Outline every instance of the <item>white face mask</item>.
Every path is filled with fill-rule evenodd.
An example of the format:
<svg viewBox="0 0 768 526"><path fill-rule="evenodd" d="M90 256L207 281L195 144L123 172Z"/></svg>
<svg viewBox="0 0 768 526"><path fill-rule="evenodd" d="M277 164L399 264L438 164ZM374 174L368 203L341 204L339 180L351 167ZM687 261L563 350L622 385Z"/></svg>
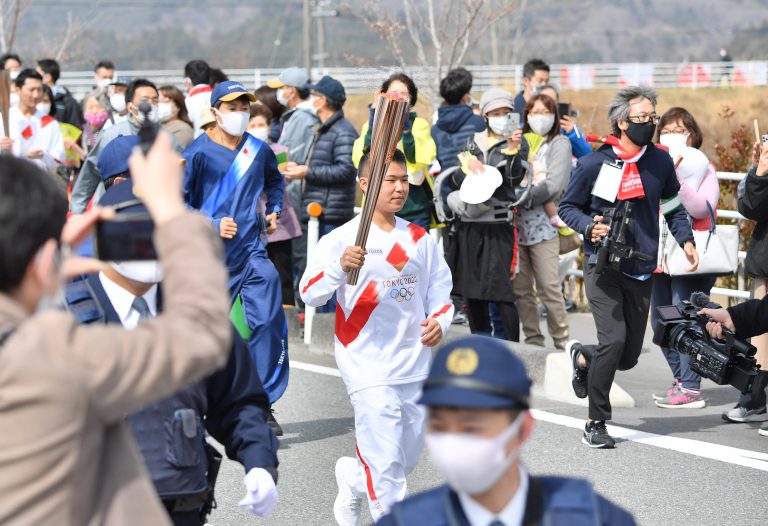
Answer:
<svg viewBox="0 0 768 526"><path fill-rule="evenodd" d="M454 490L472 495L482 494L493 486L519 455L519 447L515 448L509 455L505 455L505 448L510 439L517 434L523 421L524 411L501 434L494 438L486 438L468 434L444 433L427 433L426 441L432 462L448 483Z"/></svg>
<svg viewBox="0 0 768 526"><path fill-rule="evenodd" d="M155 123L159 123L159 114L158 105L151 105L151 109L148 115L150 122ZM135 114L136 118L139 123L143 123L145 118L144 114L135 107Z"/></svg>
<svg viewBox="0 0 768 526"><path fill-rule="evenodd" d="M507 121L507 116L493 116L488 118L489 127L494 133L498 135L502 135Z"/></svg>
<svg viewBox="0 0 768 526"><path fill-rule="evenodd" d="M41 103L43 102L36 104L36 108L44 114L47 115L50 113L51 108L51 104L49 103Z"/></svg>
<svg viewBox="0 0 768 526"><path fill-rule="evenodd" d="M176 115L176 109L174 104L170 102L160 102L157 107L158 107L158 118L160 122L167 122Z"/></svg>
<svg viewBox="0 0 768 526"><path fill-rule="evenodd" d="M99 89L105 89L112 83L113 79L109 78L97 78L96 80L96 84Z"/></svg>
<svg viewBox="0 0 768 526"><path fill-rule="evenodd" d="M126 102L124 94L115 94L109 97L109 102L111 106L116 112L121 113L125 111L126 107Z"/></svg>
<svg viewBox="0 0 768 526"><path fill-rule="evenodd" d="M315 106L315 103L316 99L314 96L310 96L308 100L306 101L307 105L306 109L314 115L317 116L318 110L319 108Z"/></svg>
<svg viewBox="0 0 768 526"><path fill-rule="evenodd" d="M276 94L277 100L281 105L287 107L289 100L288 98L284 96L284 93L283 89L279 89Z"/></svg>
<svg viewBox="0 0 768 526"><path fill-rule="evenodd" d="M547 115L528 115L528 123L532 131L536 134L542 136L546 136L551 131L554 124L555 116L554 114Z"/></svg>
<svg viewBox="0 0 768 526"><path fill-rule="evenodd" d="M269 129L262 127L260 128L253 128L248 130L248 133L254 137L262 141L267 142L269 134Z"/></svg>
<svg viewBox="0 0 768 526"><path fill-rule="evenodd" d="M666 134L660 135L659 140L660 144L668 148L671 152L682 148L687 146L689 134L674 133L670 134Z"/></svg>
<svg viewBox="0 0 768 526"><path fill-rule="evenodd" d="M137 261L115 262L109 262L109 265L119 274L124 277L137 282L149 284L158 283L162 281L164 276L162 268L159 261Z"/></svg>
<svg viewBox="0 0 768 526"><path fill-rule="evenodd" d="M231 136L236 137L241 136L247 128L250 118L249 112L239 111L224 114L215 109L214 110L221 120L218 124L224 132Z"/></svg>
<svg viewBox="0 0 768 526"><path fill-rule="evenodd" d="M9 74L11 80L17 80L15 79L19 76L20 72L19 70L11 70Z"/></svg>
<svg viewBox="0 0 768 526"><path fill-rule="evenodd" d="M20 98L17 92L11 92L10 95L10 106L12 107L17 106L20 102Z"/></svg>

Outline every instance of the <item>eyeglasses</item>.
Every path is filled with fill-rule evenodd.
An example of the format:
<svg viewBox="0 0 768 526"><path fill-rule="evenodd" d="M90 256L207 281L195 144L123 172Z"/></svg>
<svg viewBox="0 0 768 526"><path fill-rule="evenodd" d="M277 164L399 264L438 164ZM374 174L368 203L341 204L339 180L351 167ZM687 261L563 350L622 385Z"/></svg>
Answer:
<svg viewBox="0 0 768 526"><path fill-rule="evenodd" d="M660 131L660 135L675 134L687 134L688 130L684 128L680 127L672 129L663 129Z"/></svg>
<svg viewBox="0 0 768 526"><path fill-rule="evenodd" d="M655 125L659 124L660 118L659 114L653 113L651 114L643 114L632 116L628 116L628 120L634 123L639 124L645 124L651 122Z"/></svg>
<svg viewBox="0 0 768 526"><path fill-rule="evenodd" d="M553 115L551 114L553 113L548 110L539 110L537 111L532 111L527 115Z"/></svg>

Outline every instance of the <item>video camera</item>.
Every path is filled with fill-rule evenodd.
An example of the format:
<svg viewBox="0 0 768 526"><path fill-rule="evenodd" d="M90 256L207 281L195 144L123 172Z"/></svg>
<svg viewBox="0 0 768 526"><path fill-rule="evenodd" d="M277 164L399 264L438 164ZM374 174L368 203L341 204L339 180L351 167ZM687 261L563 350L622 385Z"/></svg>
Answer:
<svg viewBox="0 0 768 526"><path fill-rule="evenodd" d="M752 392L759 377L768 374L761 370L754 357L757 348L746 342L737 339L731 331L723 330L727 340L722 342L712 338L706 330L706 323L712 319L697 313L702 308L720 308L718 304L711 303L707 295L696 291L691 296L690 301L684 301L678 305L663 306L657 307L658 319L654 328L653 342L659 346L673 349L690 357L690 366L692 371L721 385L731 385L743 393Z"/></svg>
<svg viewBox="0 0 768 526"><path fill-rule="evenodd" d="M598 247L596 252L597 258L595 272L600 275L608 265L619 270L619 264L622 259L631 258L646 262L653 260L652 256L636 251L626 243L626 229L632 219L633 202L624 201L621 208L621 203L614 208L607 208L603 213L603 219L602 223L611 227L610 232L598 242Z"/></svg>
<svg viewBox="0 0 768 526"><path fill-rule="evenodd" d="M120 209L129 209L141 204L139 199L131 199L114 207L118 212L113 219L99 221L96 226L96 234L95 247L97 257L102 260L111 261L153 260L158 258L153 242L154 222L147 212L131 212L119 213ZM160 125L150 119L152 107L148 102L142 102L137 109L144 116L138 133L140 146L145 156L154 143L160 129Z"/></svg>

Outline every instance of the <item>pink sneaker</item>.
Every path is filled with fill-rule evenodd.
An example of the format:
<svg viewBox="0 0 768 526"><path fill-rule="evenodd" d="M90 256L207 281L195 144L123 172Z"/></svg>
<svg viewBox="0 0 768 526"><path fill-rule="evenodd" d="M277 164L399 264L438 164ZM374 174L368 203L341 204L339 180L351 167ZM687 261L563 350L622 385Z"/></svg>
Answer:
<svg viewBox="0 0 768 526"><path fill-rule="evenodd" d="M679 409L698 409L706 407L706 402L701 391L697 391L680 388L680 390L670 396L655 402L657 406L661 408Z"/></svg>
<svg viewBox="0 0 768 526"><path fill-rule="evenodd" d="M663 394L652 393L652 396L655 401L659 401L672 396L680 389L680 384L679 380L675 379L673 385Z"/></svg>

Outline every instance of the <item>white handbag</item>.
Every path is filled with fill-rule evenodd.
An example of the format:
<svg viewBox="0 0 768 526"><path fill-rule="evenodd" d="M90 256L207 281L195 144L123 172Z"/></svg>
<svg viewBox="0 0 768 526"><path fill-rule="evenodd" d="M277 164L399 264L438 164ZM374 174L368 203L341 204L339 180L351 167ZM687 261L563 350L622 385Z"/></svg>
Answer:
<svg viewBox="0 0 768 526"><path fill-rule="evenodd" d="M693 230L694 239L699 257L698 268L693 272L686 271L690 264L683 249L678 244L662 216L662 242L659 248L664 251L661 260L661 267L663 272L671 276L715 275L720 276L733 274L737 271L738 265L739 230L737 225L716 225L712 206L708 204L711 226L709 230Z"/></svg>

